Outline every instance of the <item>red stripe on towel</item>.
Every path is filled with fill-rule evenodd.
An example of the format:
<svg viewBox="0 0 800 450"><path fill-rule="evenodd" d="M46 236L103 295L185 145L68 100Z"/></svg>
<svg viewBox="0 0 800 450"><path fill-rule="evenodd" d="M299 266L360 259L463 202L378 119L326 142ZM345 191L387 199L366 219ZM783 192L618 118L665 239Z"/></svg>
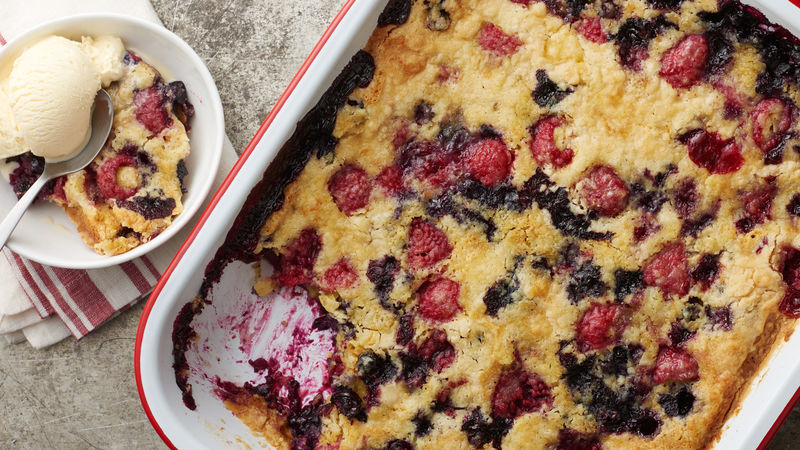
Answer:
<svg viewBox="0 0 800 450"><path fill-rule="evenodd" d="M60 318L64 321L74 334L77 333L79 337L87 334L89 330L61 294L54 282L46 271L45 267L37 263L30 261L31 265L43 283L55 302L53 306Z"/></svg>
<svg viewBox="0 0 800 450"><path fill-rule="evenodd" d="M70 298L68 300L76 306L91 324L92 328L97 327L117 311L109 302L105 296L98 288L91 279L86 271L54 268L52 270L64 285ZM92 330L87 328L87 332Z"/></svg>
<svg viewBox="0 0 800 450"><path fill-rule="evenodd" d="M120 264L120 267L126 275L131 281L139 292L141 295L148 291L151 287L141 272L134 263L129 261L124 263Z"/></svg>

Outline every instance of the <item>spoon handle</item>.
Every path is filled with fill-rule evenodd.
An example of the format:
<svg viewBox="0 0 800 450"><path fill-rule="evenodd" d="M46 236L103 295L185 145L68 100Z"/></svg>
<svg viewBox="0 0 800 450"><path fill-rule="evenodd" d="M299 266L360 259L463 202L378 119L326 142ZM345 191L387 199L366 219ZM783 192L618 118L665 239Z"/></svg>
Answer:
<svg viewBox="0 0 800 450"><path fill-rule="evenodd" d="M44 175L39 177L36 181L18 201L15 205L9 212L5 219L0 224L0 248L4 247L7 241L26 210L35 199L44 185L49 181L50 177Z"/></svg>

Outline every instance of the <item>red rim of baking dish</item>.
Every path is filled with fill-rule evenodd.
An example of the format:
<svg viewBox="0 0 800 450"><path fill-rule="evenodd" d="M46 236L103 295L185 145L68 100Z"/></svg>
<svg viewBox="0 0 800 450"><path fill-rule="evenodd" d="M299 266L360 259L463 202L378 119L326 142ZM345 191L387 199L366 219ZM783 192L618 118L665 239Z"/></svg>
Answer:
<svg viewBox="0 0 800 450"><path fill-rule="evenodd" d="M136 335L134 355L134 366L137 389L142 406L151 424L164 443L173 449L177 448L167 437L154 417L145 396L142 381L140 367L141 344L148 317L156 300L167 281L217 205L267 130L313 62L327 42L356 0L347 0L316 44L276 103L212 198L196 224L162 275L148 299L141 316Z"/></svg>
<svg viewBox="0 0 800 450"><path fill-rule="evenodd" d="M156 300L167 281L224 194L269 127L309 68L353 4L356 0L347 0L325 31L278 100L214 195L198 221L162 275L148 299L141 316L136 336L134 356L134 365L137 390L143 408L152 426L164 442L172 449L176 449L175 445L169 440L153 416L145 396L142 384L140 368L141 344L148 317ZM786 419L800 398L800 386L783 409L758 446L759 450L765 449ZM800 0L788 0L793 4L800 8Z"/></svg>

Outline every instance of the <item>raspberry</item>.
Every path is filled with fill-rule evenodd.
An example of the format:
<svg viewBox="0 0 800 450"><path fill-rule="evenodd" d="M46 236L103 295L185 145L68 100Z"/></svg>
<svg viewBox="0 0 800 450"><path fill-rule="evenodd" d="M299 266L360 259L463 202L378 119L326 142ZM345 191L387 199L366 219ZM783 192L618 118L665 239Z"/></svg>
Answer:
<svg viewBox="0 0 800 450"><path fill-rule="evenodd" d="M402 171L399 167L394 165L385 167L377 176L376 179L377 184L389 195L398 196L406 190L404 183Z"/></svg>
<svg viewBox="0 0 800 450"><path fill-rule="evenodd" d="M313 228L306 228L292 241L284 248L284 251L279 260L278 269L275 278L279 285L292 287L297 285L310 283L313 278L313 268L322 246L321 238Z"/></svg>
<svg viewBox="0 0 800 450"><path fill-rule="evenodd" d="M785 134L791 126L793 121L793 112L791 107L781 99L775 98L767 98L759 102L756 106L752 114L753 128L753 139L762 151L767 152L776 147L782 140Z"/></svg>
<svg viewBox="0 0 800 450"><path fill-rule="evenodd" d="M485 139L474 144L467 150L466 163L471 176L485 185L494 187L506 180L510 174L513 161L513 157L503 142L497 139Z"/></svg>
<svg viewBox="0 0 800 450"><path fill-rule="evenodd" d="M782 249L780 259L780 272L784 281L790 289L800 291L800 250L789 246L784 246Z"/></svg>
<svg viewBox="0 0 800 450"><path fill-rule="evenodd" d="M733 138L723 140L717 132L711 132L701 129L696 129L690 131L679 137L679 141L687 146L690 159L697 165L706 169L713 174L723 174L735 172L741 168L744 162L740 149Z"/></svg>
<svg viewBox="0 0 800 450"><path fill-rule="evenodd" d="M577 24L577 28L578 33L591 42L599 44L605 43L607 41L607 37L602 27L602 21L598 18L587 18L580 20Z"/></svg>
<svg viewBox="0 0 800 450"><path fill-rule="evenodd" d="M765 185L753 191L747 192L741 196L744 212L744 217L736 221L735 225L738 231L742 233L748 233L757 225L763 224L766 220L771 218L772 203L777 193L777 188L774 177L769 177Z"/></svg>
<svg viewBox="0 0 800 450"><path fill-rule="evenodd" d="M436 322L445 322L450 321L461 308L458 301L460 287L458 283L446 278L439 278L434 280L423 283L417 292L419 313L423 318Z"/></svg>
<svg viewBox="0 0 800 450"><path fill-rule="evenodd" d="M106 160L99 168L97 172L97 184L104 197L109 198L113 198L121 201L127 199L136 193L139 188L124 188L117 183L117 173L120 167L128 167L137 168L137 164L132 158L122 155L117 155Z"/></svg>
<svg viewBox="0 0 800 450"><path fill-rule="evenodd" d="M573 150L569 148L559 149L556 145L554 139L554 134L555 130L564 124L562 119L556 116L546 116L530 128L531 139L530 146L534 158L540 166L551 165L556 169L564 167L571 162L574 154Z"/></svg>
<svg viewBox="0 0 800 450"><path fill-rule="evenodd" d="M409 230L408 256L411 269L415 270L428 268L434 265L440 261L449 257L452 251L452 247L446 234L437 228L431 223L421 218L414 218L411 223Z"/></svg>
<svg viewBox="0 0 800 450"><path fill-rule="evenodd" d="M345 164L330 177L327 184L328 190L334 202L343 213L348 216L367 205L373 188L373 182L366 172L360 167L350 164Z"/></svg>
<svg viewBox="0 0 800 450"><path fill-rule="evenodd" d="M792 289L787 289L779 305L779 311L790 318L800 318L800 291Z"/></svg>
<svg viewBox="0 0 800 450"><path fill-rule="evenodd" d="M136 117L139 122L155 135L159 134L162 130L172 125L172 120L167 111L165 106L167 99L162 89L156 86L136 91L133 102L136 109Z"/></svg>
<svg viewBox="0 0 800 450"><path fill-rule="evenodd" d="M328 289L333 290L352 287L358 281L358 277L354 269L347 258L341 258L324 272L323 278L325 285Z"/></svg>
<svg viewBox="0 0 800 450"><path fill-rule="evenodd" d="M685 350L666 347L662 347L657 356L654 370L652 375L654 384L660 384L667 381L693 381L699 379L699 369L698 364L694 357Z"/></svg>
<svg viewBox="0 0 800 450"><path fill-rule="evenodd" d="M577 324L576 337L578 349L582 352L604 348L618 341L627 324L623 314L623 310L621 305L615 303L602 305L597 303L592 303Z"/></svg>
<svg viewBox="0 0 800 450"><path fill-rule="evenodd" d="M673 47L666 51L662 57L662 64L659 74L671 85L676 89L683 88L689 88L697 82L703 77L708 56L708 45L705 37L701 35L690 35L684 37Z"/></svg>
<svg viewBox="0 0 800 450"><path fill-rule="evenodd" d="M451 365L455 359L455 350L453 346L448 340L446 332L437 328L431 334L422 344L419 348L419 355L426 361L428 366L436 372L439 373Z"/></svg>
<svg viewBox="0 0 800 450"><path fill-rule="evenodd" d="M690 282L687 258L683 242L676 242L665 246L659 253L655 255L645 264L644 271L643 280L647 285L658 287L665 295L672 294L685 295L689 292Z"/></svg>
<svg viewBox="0 0 800 450"><path fill-rule="evenodd" d="M616 173L614 169L608 166L600 165L602 166L596 166L576 185L579 190L581 199L583 200L590 210L594 211L601 215L612 217L618 215L625 207L627 203L629 195L629 190L626 184Z"/></svg>
<svg viewBox="0 0 800 450"><path fill-rule="evenodd" d="M492 413L494 417L514 419L524 414L549 408L554 403L550 388L538 374L527 372L518 358L514 363L500 374L493 390L491 401Z"/></svg>
<svg viewBox="0 0 800 450"><path fill-rule="evenodd" d="M495 25L487 22L481 29L478 39L478 43L483 49L488 51L495 56L501 57L511 55L517 52L518 48L522 45L522 41L515 35L508 35Z"/></svg>

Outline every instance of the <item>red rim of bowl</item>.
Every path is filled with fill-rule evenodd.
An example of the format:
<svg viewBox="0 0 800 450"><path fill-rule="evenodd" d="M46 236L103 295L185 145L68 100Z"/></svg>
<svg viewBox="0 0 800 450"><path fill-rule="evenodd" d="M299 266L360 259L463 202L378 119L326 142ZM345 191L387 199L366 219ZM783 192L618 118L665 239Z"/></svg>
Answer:
<svg viewBox="0 0 800 450"><path fill-rule="evenodd" d="M167 281L186 252L232 182L294 90L335 30L356 0L348 0L334 18L301 66L264 121L244 151L211 199L209 204L157 283L148 299L141 316L137 331L134 355L134 366L137 389L142 406L152 426L164 442L172 449L177 448L167 437L154 417L145 396L142 384L140 367L141 345L142 339L149 315L156 300Z"/></svg>
<svg viewBox="0 0 800 450"><path fill-rule="evenodd" d="M289 84L223 182L212 198L209 204L185 241L180 248L159 280L148 299L141 316L137 331L134 356L135 375L138 394L144 410L152 426L164 442L172 449L177 448L167 437L155 419L147 402L142 385L140 367L141 343L148 317L157 298L172 273L218 203L242 167L285 103L307 71L310 66L356 0L348 0L336 15ZM758 447L759 450L765 449L786 419L800 398L800 386L798 388L765 435ZM788 0L796 6L800 8L800 0Z"/></svg>

